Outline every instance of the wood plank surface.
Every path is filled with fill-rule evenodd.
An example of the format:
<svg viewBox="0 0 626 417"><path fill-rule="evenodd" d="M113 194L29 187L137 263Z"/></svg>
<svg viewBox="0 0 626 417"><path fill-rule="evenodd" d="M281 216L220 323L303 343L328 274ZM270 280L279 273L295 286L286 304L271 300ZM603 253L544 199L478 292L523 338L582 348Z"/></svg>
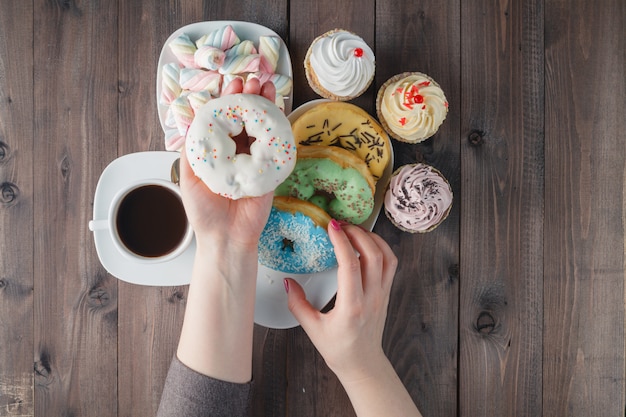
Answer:
<svg viewBox="0 0 626 417"><path fill-rule="evenodd" d="M119 64L119 136L116 156L151 150L164 150L163 133L158 121L156 95L156 64L163 45L168 36L178 28L201 18L203 11L200 2L164 2L159 5L140 2L120 2L119 13ZM160 287L140 286L119 282L119 341L118 348L120 353L118 377L119 389L119 416L150 416L156 414L163 385L171 359L174 355L184 311L186 287Z"/></svg>
<svg viewBox="0 0 626 417"><path fill-rule="evenodd" d="M150 416L156 413L165 376L176 348L188 287L146 287L119 282L101 266L87 225L92 216L95 187L103 168L117 157L134 152L164 149L155 98L156 64L164 41L179 27L202 20L246 20L274 29L288 44L294 70L294 107L318 97L307 85L302 64L310 41L331 28L342 27L360 35L375 49L377 65L374 84L354 102L374 115L377 88L391 76L404 71L422 71L442 85L451 110L436 136L416 146L394 141L395 167L422 160L440 169L451 183L455 198L451 216L431 234L401 233L382 215L374 229L391 244L400 261L392 293L383 346L424 416L623 416L626 407L624 312L626 193L626 3L621 0L440 1L382 2L284 0L229 2L190 0L185 2L62 0L0 1L0 416ZM301 328L278 330L255 326L253 415L263 416L354 416L345 392Z"/></svg>
<svg viewBox="0 0 626 417"><path fill-rule="evenodd" d="M108 274L98 261L87 225L92 216L91 202L97 181L108 160L115 156L113 145L117 137L117 27L117 4L113 2L57 2L35 1L33 21L34 69L34 151L30 157L34 172L34 344L35 368L41 370L35 374L35 415L60 416L104 416L117 414L117 280Z"/></svg>
<svg viewBox="0 0 626 417"><path fill-rule="evenodd" d="M460 415L485 416L542 415L542 340L543 308L542 282L543 264L543 207L544 203L543 120L543 10L541 1L463 2L461 11L462 41L462 106L461 110L462 138L461 252L459 398Z"/></svg>
<svg viewBox="0 0 626 417"><path fill-rule="evenodd" d="M364 1L350 0L339 2L326 0L315 2L304 0L291 0L290 5L290 22L303 22L303 24L290 24L289 44L294 70L294 102L296 106L311 100L320 98L308 85L304 72L304 60L309 45L318 36L336 28L340 28L354 32L360 36L373 47L375 38L375 19L376 15L375 2L371 0ZM335 375L330 371L302 329L298 327L287 332L286 367L287 406L284 414L266 414L268 415L319 416L353 416L354 412L344 391ZM353 102L371 112L373 105L374 86L372 85L364 94Z"/></svg>
<svg viewBox="0 0 626 417"><path fill-rule="evenodd" d="M442 86L449 104L449 113L437 134L422 143L414 145L394 141L395 167L422 161L439 169L451 184L455 199L449 217L434 231L426 234L411 234L399 232L385 217L380 217L375 230L390 243L400 262L393 286L384 346L392 362L424 416L447 416L456 415L458 405L457 401L459 262L459 216L461 211L460 118L461 113L460 58L460 2L456 0L436 2L423 1L401 2L377 2L376 49L377 62L376 89L389 78L404 71L415 71L427 74Z"/></svg>
<svg viewBox="0 0 626 417"><path fill-rule="evenodd" d="M619 0L605 0L598 3L598 7L583 1L567 1L549 0L546 4L546 21L554 22L546 30L546 156L545 260L544 285L545 303L543 369L544 415L609 416L623 415L625 407L624 378L624 234L625 220L626 125L624 116L626 107L626 4Z"/></svg>
<svg viewBox="0 0 626 417"><path fill-rule="evenodd" d="M33 28L32 21L22 21L21 16L33 16L32 4L24 2L1 2L0 7L0 232L0 316L0 415L32 415L34 406L32 361L33 339L33 178L32 160L33 144L33 77L33 61L31 39Z"/></svg>

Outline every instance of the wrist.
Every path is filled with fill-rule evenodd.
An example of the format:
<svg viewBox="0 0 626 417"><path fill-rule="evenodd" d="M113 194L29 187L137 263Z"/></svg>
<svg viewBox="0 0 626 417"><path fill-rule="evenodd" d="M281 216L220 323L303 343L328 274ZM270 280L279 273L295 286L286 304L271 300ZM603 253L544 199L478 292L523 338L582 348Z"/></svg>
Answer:
<svg viewBox="0 0 626 417"><path fill-rule="evenodd" d="M230 239L215 239L205 236L206 237L196 238L196 252L195 256L196 262L201 262L208 263L212 265L230 265L235 268L241 268L247 265L252 265L256 268L258 256L258 243L249 243L237 242Z"/></svg>
<svg viewBox="0 0 626 417"><path fill-rule="evenodd" d="M343 362L337 366L329 366L336 375L343 385L355 383L359 383L366 380L379 378L390 371L395 372L392 365L382 349L355 363L351 363Z"/></svg>
<svg viewBox="0 0 626 417"><path fill-rule="evenodd" d="M221 234L215 236L207 234L201 235L196 234L195 238L196 242L196 254L213 254L222 256L237 257L244 257L257 256L258 250L258 239L253 241L239 241L228 236L225 236Z"/></svg>
<svg viewBox="0 0 626 417"><path fill-rule="evenodd" d="M238 252L226 247L217 245L204 246L199 243L189 291L181 336L177 351L178 358L188 366L198 372L219 379L238 383L250 381L251 376L251 366L257 267L256 258L244 257Z"/></svg>
<svg viewBox="0 0 626 417"><path fill-rule="evenodd" d="M384 415L422 417L409 393L388 358L384 355L375 361L365 363L364 372L350 372L337 375L346 392L357 415L377 416ZM382 403L379 398L386 398Z"/></svg>
<svg viewBox="0 0 626 417"><path fill-rule="evenodd" d="M200 289L199 294L215 294L226 290L239 302L245 304L253 302L256 292L256 283L258 271L258 258L257 247L233 245L229 242L219 243L213 240L205 240L199 239L197 242L191 284Z"/></svg>

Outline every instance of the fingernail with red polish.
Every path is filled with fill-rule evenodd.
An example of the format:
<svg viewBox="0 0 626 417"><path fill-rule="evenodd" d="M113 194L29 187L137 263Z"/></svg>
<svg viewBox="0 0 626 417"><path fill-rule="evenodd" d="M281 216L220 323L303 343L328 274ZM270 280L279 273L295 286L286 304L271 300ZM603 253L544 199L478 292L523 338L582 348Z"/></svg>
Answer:
<svg viewBox="0 0 626 417"><path fill-rule="evenodd" d="M341 230L341 225L337 220L333 219L331 219L329 223L330 226L335 230Z"/></svg>
<svg viewBox="0 0 626 417"><path fill-rule="evenodd" d="M287 293L289 293L289 282L287 278L286 277L283 281L284 286L286 294Z"/></svg>

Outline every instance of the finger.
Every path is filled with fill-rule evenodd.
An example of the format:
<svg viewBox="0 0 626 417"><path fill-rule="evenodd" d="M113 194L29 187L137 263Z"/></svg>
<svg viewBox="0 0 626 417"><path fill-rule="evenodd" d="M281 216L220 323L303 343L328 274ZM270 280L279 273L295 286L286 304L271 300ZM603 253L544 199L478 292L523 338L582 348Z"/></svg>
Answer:
<svg viewBox="0 0 626 417"><path fill-rule="evenodd" d="M235 78L228 84L222 93L222 95L234 94L241 93L243 90L243 80L240 78Z"/></svg>
<svg viewBox="0 0 626 417"><path fill-rule="evenodd" d="M371 236L381 250L383 254L383 269L382 284L385 291L389 292L391 288L394 279L398 264L397 257L385 240L376 234L372 233Z"/></svg>
<svg viewBox="0 0 626 417"><path fill-rule="evenodd" d="M253 215L258 218L263 220L264 225L267 221L270 214L274 195L273 190L261 196L256 197L252 197L248 200L254 201L254 206ZM241 200L243 201L247 199Z"/></svg>
<svg viewBox="0 0 626 417"><path fill-rule="evenodd" d="M270 81L269 81L267 82L266 82L262 85L260 94L264 97L273 102L275 102L276 96L276 89L274 84Z"/></svg>
<svg viewBox="0 0 626 417"><path fill-rule="evenodd" d="M188 187L188 185L193 183L194 179L197 178L194 173L188 160L187 154L184 148L180 154L180 163L179 167L180 177L180 181L181 189Z"/></svg>
<svg viewBox="0 0 626 417"><path fill-rule="evenodd" d="M296 281L290 278L285 278L284 283L288 298L288 308L296 319L307 333L314 329L316 322L321 314L322 314L311 305L307 299L303 289Z"/></svg>
<svg viewBox="0 0 626 417"><path fill-rule="evenodd" d="M260 94L261 90L260 81L256 78L249 78L243 86L243 93L248 94L253 94L257 95Z"/></svg>
<svg viewBox="0 0 626 417"><path fill-rule="evenodd" d="M272 204L274 196L274 193L275 192L271 191L267 193L260 196L254 197L250 197L252 198L259 202L263 206Z"/></svg>
<svg viewBox="0 0 626 417"><path fill-rule="evenodd" d="M363 295L363 289L360 262L350 241L343 229L348 226L341 227L337 221L333 220L329 223L328 231L331 242L333 245L338 264L337 280L338 284L337 296L338 304L342 304L342 299L346 302L351 302L361 299Z"/></svg>
<svg viewBox="0 0 626 417"><path fill-rule="evenodd" d="M371 236L373 234L357 226L345 226L344 230L353 247L358 251L362 275L362 285L365 293L370 288L381 287L382 281L384 256L376 241L373 240Z"/></svg>
<svg viewBox="0 0 626 417"><path fill-rule="evenodd" d="M183 149L180 154L180 167L179 165L180 173L181 177L188 177L190 173L192 170L188 162L186 151L187 150Z"/></svg>

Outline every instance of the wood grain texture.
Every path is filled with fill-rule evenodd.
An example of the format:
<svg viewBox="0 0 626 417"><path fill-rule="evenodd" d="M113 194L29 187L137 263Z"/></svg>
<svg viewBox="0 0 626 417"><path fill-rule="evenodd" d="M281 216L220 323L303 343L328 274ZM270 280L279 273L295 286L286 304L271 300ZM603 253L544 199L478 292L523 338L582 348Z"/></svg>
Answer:
<svg viewBox="0 0 626 417"><path fill-rule="evenodd" d="M120 4L119 67L120 88L119 111L119 124L120 130L118 151L119 155L135 152L164 149L163 134L158 121L155 92L156 78L156 67L161 49L172 32L183 26L203 20L233 20L252 21L267 26L284 37L287 29L286 9L288 4L284 1L258 2L249 1L236 4L220 2L189 1L181 3L165 3L161 5L150 3L124 2ZM122 284L119 293L119 349L121 353L119 366L120 404L120 416L155 415L169 363L175 352L182 322L188 287L175 287L157 288ZM261 397L264 391L256 390ZM283 392L281 387L275 393Z"/></svg>
<svg viewBox="0 0 626 417"><path fill-rule="evenodd" d="M546 160L545 303L543 369L545 415L596 416L621 416L624 412L624 246L626 147L625 143L626 75L625 61L626 5L621 1L603 1L600 8L582 1L567 2L548 0L546 4L546 21L554 22L546 30Z"/></svg>
<svg viewBox="0 0 626 417"><path fill-rule="evenodd" d="M254 332L253 371L253 377L255 381L255 389L253 393L252 408L255 414L261 416L287 416L286 408L289 400L286 393L287 379L287 332L279 330L269 329L255 324Z"/></svg>
<svg viewBox="0 0 626 417"><path fill-rule="evenodd" d="M304 59L309 46L316 37L330 30L338 28L354 32L365 40L370 46L374 47L376 15L375 1L345 1L339 2L328 0L313 2L302 0L292 1L290 3L290 22L302 22L290 25L289 45L292 58L294 77L294 96L295 106L320 97L310 88L304 73ZM275 415L306 416L353 416L354 412L346 394L336 377L328 368L302 329L297 328L288 331L287 360L287 405L286 414L271 414ZM375 88L373 82L366 92L352 102L372 113Z"/></svg>
<svg viewBox="0 0 626 417"><path fill-rule="evenodd" d="M117 2L89 3L35 1L34 6L34 82L33 93L36 98L33 115L36 149L31 160L34 168L34 274L35 306L34 311L35 367L44 371L35 374L35 415L64 416L73 415L90 416L117 415L117 281L100 266L87 226L92 214L90 205L98 178L107 161L115 155L117 130L117 50L115 42L102 41L117 39Z"/></svg>
<svg viewBox="0 0 626 417"><path fill-rule="evenodd" d="M542 278L543 268L543 196L544 192L543 133L543 10L541 1L513 1L505 3L493 1L478 3L463 2L461 11L462 27L462 139L461 256L459 396L460 414L469 416L542 415L542 336L543 314Z"/></svg>
<svg viewBox="0 0 626 417"><path fill-rule="evenodd" d="M370 46L374 48L376 16L375 2L371 0L363 1L350 0L341 2L330 0L312 2L304 0L291 0L290 5L290 28L289 43L294 73L294 98L296 106L308 101L321 98L308 85L304 71L304 60L309 46L315 38L330 30L338 28L351 31L364 39ZM351 101L371 113L373 109L373 99L375 87L373 83L361 97Z"/></svg>
<svg viewBox="0 0 626 417"><path fill-rule="evenodd" d="M246 20L270 27L288 43L294 70L294 107L317 97L306 82L302 61L313 38L336 26L356 32L374 48L377 60L375 83L355 103L374 114L376 89L390 76L407 70L426 72L441 84L451 105L449 115L436 136L417 146L394 142L396 167L422 160L440 169L451 183L455 198L451 215L436 231L423 235L403 234L382 216L374 229L390 243L400 260L389 309L383 347L425 416L623 416L626 406L624 308L626 196L626 3L620 0L440 1L383 2L275 0L265 2L155 1L32 0L0 2L0 416L147 416L155 414L166 373L177 344L188 287L142 287L119 282L100 265L87 224L92 215L94 191L102 170L115 158L133 152L164 149L155 96L156 65L163 43L177 27L203 20ZM345 392L301 328L277 330L254 327L254 416L354 416Z"/></svg>
<svg viewBox="0 0 626 417"><path fill-rule="evenodd" d="M31 38L33 29L32 22L33 8L31 3L19 2L1 2L0 8L0 318L0 416L32 415L34 410L32 361L33 337L33 173L31 162L33 151L33 97L31 93L33 86L33 59ZM30 21L22 22L21 16L30 16Z"/></svg>
<svg viewBox="0 0 626 417"><path fill-rule="evenodd" d="M455 416L457 409L458 314L459 280L459 216L461 207L460 158L460 24L459 1L435 2L424 1L400 2L377 2L376 48L377 60L376 84L377 88L392 76L405 71L417 71L430 75L440 84L450 104L449 114L436 135L422 143L414 145L393 141L396 168L422 161L437 168L444 174L452 186L454 197L452 210L448 218L433 232L413 235L399 231L384 216L380 217L375 230L390 243L399 260L399 266L394 283L384 344L387 352L412 396L425 416Z"/></svg>
<svg viewBox="0 0 626 417"><path fill-rule="evenodd" d="M138 152L154 150L164 150L164 135L158 120L156 92L156 68L159 56L164 43L171 33L180 27L203 19L203 6L201 2L166 2L159 4L140 2L120 2L119 15L119 102L119 132L117 156ZM169 365L175 353L183 317L187 287L161 287L140 286L120 283L119 298L119 349L120 355L118 376L119 384L119 416L155 415Z"/></svg>

